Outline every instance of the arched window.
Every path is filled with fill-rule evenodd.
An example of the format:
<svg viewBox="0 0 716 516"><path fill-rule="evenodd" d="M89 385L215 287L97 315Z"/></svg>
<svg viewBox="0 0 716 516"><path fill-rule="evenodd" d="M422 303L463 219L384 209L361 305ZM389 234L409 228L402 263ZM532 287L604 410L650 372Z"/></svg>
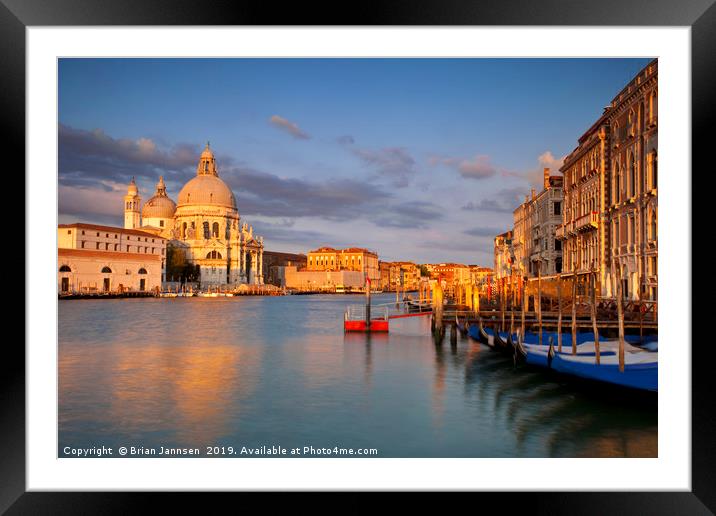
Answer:
<svg viewBox="0 0 716 516"><path fill-rule="evenodd" d="M650 237L653 241L657 239L657 219L656 210L652 208L650 215Z"/></svg>
<svg viewBox="0 0 716 516"><path fill-rule="evenodd" d="M630 111L628 115L628 135L630 136L634 136L635 132L635 114L633 110L630 110Z"/></svg>
<svg viewBox="0 0 716 516"><path fill-rule="evenodd" d="M182 230L181 235L182 239L185 239L186 237L187 224L185 221L182 226Z"/></svg>
<svg viewBox="0 0 716 516"><path fill-rule="evenodd" d="M221 259L222 257L222 255L218 252L214 250L214 251L209 252L206 256L207 259Z"/></svg>
<svg viewBox="0 0 716 516"><path fill-rule="evenodd" d="M104 273L112 273L112 271L108 266L104 266L101 272Z"/></svg>
<svg viewBox="0 0 716 516"><path fill-rule="evenodd" d="M204 221L203 224L203 229L204 239L210 239L209 221Z"/></svg>
<svg viewBox="0 0 716 516"><path fill-rule="evenodd" d="M657 109L657 93L653 92L650 96L649 101L649 120L650 124L656 123Z"/></svg>
<svg viewBox="0 0 716 516"><path fill-rule="evenodd" d="M140 268L138 272L138 274L147 274L147 272L145 268Z"/></svg>
<svg viewBox="0 0 716 516"><path fill-rule="evenodd" d="M634 154L630 152L629 161L629 174L628 197L632 197L635 195L636 175L636 164Z"/></svg>
<svg viewBox="0 0 716 516"><path fill-rule="evenodd" d="M653 150L652 155L652 162L651 187L656 190L658 184L657 179L657 172L658 168L657 166L658 162L657 157L657 152Z"/></svg>
<svg viewBox="0 0 716 516"><path fill-rule="evenodd" d="M219 236L219 226L218 222L214 222L212 226L212 235L214 238L218 238Z"/></svg>
<svg viewBox="0 0 716 516"><path fill-rule="evenodd" d="M620 174L619 165L620 164L616 163L614 173L614 181L613 196L614 202L620 202Z"/></svg>
<svg viewBox="0 0 716 516"><path fill-rule="evenodd" d="M59 272L71 272L71 268L70 267L66 265L62 265L59 270Z"/></svg>

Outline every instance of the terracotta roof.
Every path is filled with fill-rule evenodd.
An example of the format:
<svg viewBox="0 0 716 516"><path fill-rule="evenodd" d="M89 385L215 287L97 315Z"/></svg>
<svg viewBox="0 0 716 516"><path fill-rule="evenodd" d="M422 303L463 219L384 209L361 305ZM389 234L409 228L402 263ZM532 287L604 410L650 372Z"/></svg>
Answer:
<svg viewBox="0 0 716 516"><path fill-rule="evenodd" d="M69 228L86 229L99 231L120 233L159 238L165 241L165 239L149 232L132 229L128 229L116 227L99 225L82 223L75 223L71 224L59 224L57 228Z"/></svg>
<svg viewBox="0 0 716 516"><path fill-rule="evenodd" d="M116 259L114 260L128 259L144 261L144 260L155 261L160 261L162 257L160 254L152 254L109 251L65 248L58 248L58 256L67 256L86 257L103 258L109 260Z"/></svg>

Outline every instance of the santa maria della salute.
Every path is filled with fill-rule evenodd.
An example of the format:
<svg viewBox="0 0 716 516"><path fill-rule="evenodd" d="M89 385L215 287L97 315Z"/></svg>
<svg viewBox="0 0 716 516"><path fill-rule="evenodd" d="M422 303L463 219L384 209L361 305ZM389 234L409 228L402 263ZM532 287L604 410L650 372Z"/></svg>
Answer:
<svg viewBox="0 0 716 516"><path fill-rule="evenodd" d="M163 178L159 177L154 195L142 205L137 186L133 178L124 199L124 229L137 230L167 239L167 260L194 266L202 288L227 285L236 286L243 284L262 284L263 253L264 249L263 238L254 235L252 227L241 221L234 194L230 188L219 176L214 154L207 143L200 157L195 176L185 184L178 194L177 204L168 196ZM167 262L167 270L173 265Z"/></svg>

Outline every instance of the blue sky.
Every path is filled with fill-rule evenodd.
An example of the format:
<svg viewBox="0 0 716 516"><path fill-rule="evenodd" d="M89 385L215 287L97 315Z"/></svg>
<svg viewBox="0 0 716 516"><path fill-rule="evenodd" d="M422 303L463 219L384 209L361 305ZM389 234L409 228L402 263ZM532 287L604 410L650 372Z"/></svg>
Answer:
<svg viewBox="0 0 716 516"><path fill-rule="evenodd" d="M492 236L512 227L512 210L531 189L539 186L543 166L555 169L610 101L649 59L61 59L59 66L59 222L81 221L122 225L122 199L131 176L136 176L143 200L150 198L159 175L163 175L174 200L184 182L193 176L200 152L208 139L216 154L220 176L233 188L241 218L265 236L266 250L305 252L320 245L369 247L384 259L423 262L452 261L492 265Z"/></svg>

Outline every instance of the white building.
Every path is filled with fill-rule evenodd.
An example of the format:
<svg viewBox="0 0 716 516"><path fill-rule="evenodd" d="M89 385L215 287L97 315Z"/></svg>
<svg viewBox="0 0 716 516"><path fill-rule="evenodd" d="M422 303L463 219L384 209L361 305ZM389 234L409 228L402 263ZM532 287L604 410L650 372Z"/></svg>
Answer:
<svg viewBox="0 0 716 516"><path fill-rule="evenodd" d="M149 291L161 288L164 277L166 250L166 240L162 237L148 232L98 225L77 223L58 225L58 289L59 293L79 293Z"/></svg>
<svg viewBox="0 0 716 516"><path fill-rule="evenodd" d="M186 183L180 191L177 204L168 197L163 179L159 178L155 193L140 209L141 198L133 178L125 199L125 228L138 229L160 235L170 240L169 244L175 252L182 252L188 263L200 266L200 287L223 286L233 287L242 284L263 284L263 238L253 235L253 228L241 220L233 192L219 176L214 155L207 144L199 159L196 176Z"/></svg>

